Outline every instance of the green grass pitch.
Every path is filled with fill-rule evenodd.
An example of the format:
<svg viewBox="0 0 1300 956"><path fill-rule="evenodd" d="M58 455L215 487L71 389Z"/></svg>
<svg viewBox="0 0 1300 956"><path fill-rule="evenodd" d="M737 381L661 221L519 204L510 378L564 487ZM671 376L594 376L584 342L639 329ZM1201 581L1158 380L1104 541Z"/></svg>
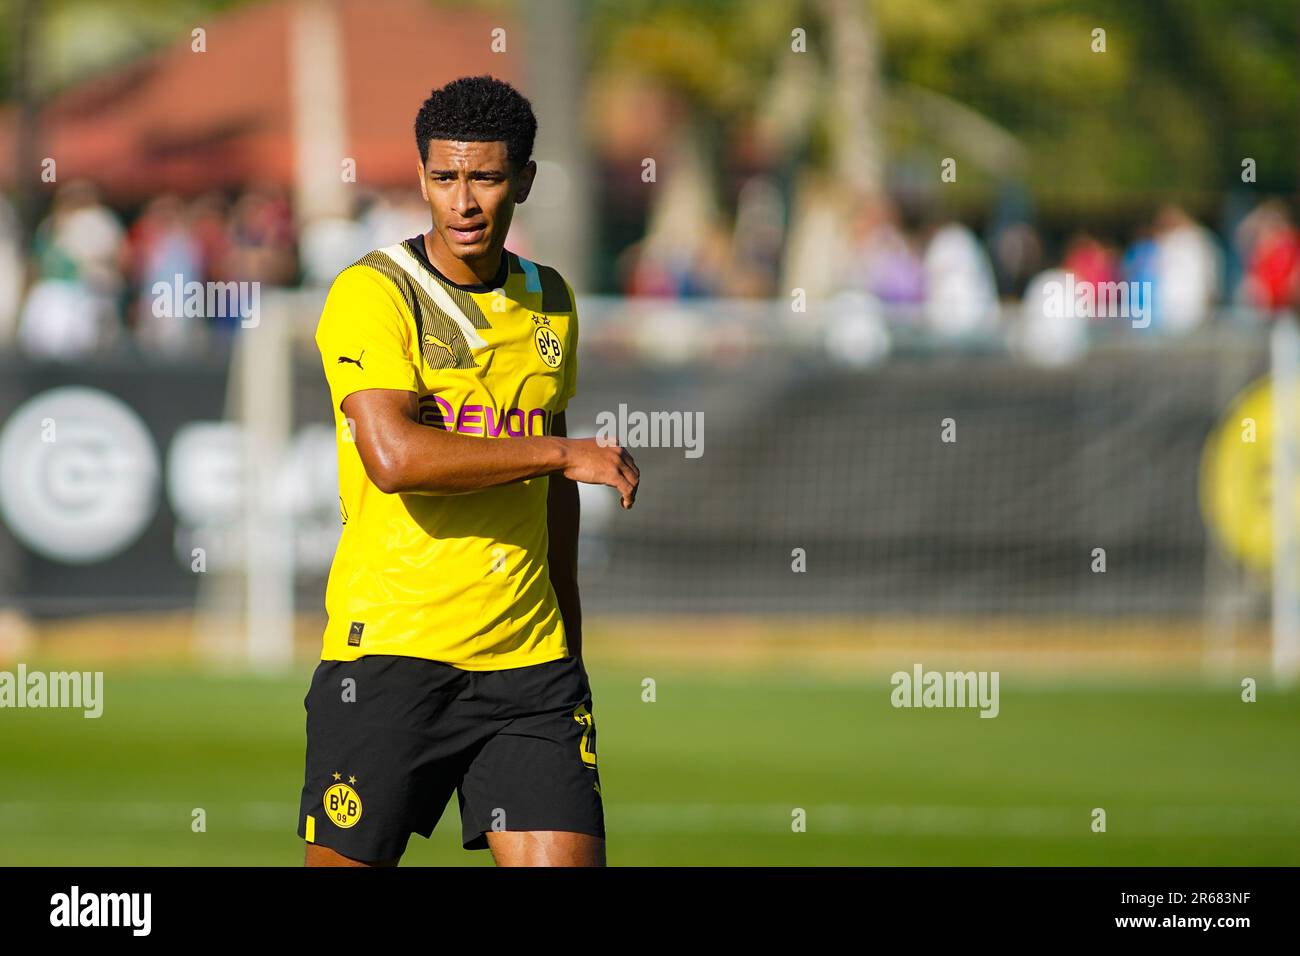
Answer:
<svg viewBox="0 0 1300 956"><path fill-rule="evenodd" d="M642 674L590 663L610 865L1300 865L1300 694L1261 689L1258 703L1243 703L1236 688L1141 683L1020 683L1003 674L1000 716L982 720L974 710L895 710L887 677L857 680L775 675L703 676L686 671L656 674L656 702L642 702ZM289 679L107 670L104 715L95 721L68 710L0 710L0 865L300 865L304 848L295 833L304 746L303 705L311 664ZM454 795L430 841L414 835L402 865L491 865L489 853L462 851ZM191 832L192 809L205 809L207 832ZM1106 811L1106 833L1092 832L1092 809ZM791 827L799 808L806 814L806 832Z"/></svg>

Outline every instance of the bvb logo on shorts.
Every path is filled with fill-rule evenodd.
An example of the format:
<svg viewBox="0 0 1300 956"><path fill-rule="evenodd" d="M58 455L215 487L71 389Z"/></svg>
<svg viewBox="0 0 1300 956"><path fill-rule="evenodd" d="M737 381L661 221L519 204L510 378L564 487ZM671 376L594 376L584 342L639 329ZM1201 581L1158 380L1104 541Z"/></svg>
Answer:
<svg viewBox="0 0 1300 956"><path fill-rule="evenodd" d="M362 804L359 796L353 788L346 783L339 782L332 785L325 792L323 805L329 819L340 828L350 828L360 821L362 810ZM356 777L348 777L351 784L356 782ZM335 774L336 779L340 776Z"/></svg>
<svg viewBox="0 0 1300 956"><path fill-rule="evenodd" d="M549 317L533 314L533 320L536 326L535 333L535 344L539 354L546 365L553 369L559 366L563 357L560 339L549 326Z"/></svg>

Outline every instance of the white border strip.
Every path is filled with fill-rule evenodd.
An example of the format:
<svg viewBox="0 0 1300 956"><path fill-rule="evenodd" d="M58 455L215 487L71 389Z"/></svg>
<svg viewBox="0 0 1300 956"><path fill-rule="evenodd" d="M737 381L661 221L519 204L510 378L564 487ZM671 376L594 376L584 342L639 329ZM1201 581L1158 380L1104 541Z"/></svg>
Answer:
<svg viewBox="0 0 1300 956"><path fill-rule="evenodd" d="M487 343L441 284L433 278L402 242L379 250L392 259L426 291L437 305L459 326L469 346L474 349L483 348Z"/></svg>

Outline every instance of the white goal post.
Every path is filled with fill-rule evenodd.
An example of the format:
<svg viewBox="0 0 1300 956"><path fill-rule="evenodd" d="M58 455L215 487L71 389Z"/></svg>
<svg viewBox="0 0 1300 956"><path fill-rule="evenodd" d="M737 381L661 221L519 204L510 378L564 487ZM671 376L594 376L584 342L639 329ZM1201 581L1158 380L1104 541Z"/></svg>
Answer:
<svg viewBox="0 0 1300 956"><path fill-rule="evenodd" d="M1270 341L1274 428L1272 453L1273 561L1271 666L1274 680L1284 687L1294 686L1300 674L1300 537L1297 533L1296 493L1297 487L1296 467L1300 453L1300 334L1294 314L1289 313L1277 320Z"/></svg>

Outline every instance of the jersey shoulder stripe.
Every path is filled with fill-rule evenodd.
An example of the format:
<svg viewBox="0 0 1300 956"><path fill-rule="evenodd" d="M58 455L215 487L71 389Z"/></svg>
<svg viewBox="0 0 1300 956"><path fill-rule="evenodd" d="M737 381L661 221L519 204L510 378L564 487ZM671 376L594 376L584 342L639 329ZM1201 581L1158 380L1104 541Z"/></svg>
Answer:
<svg viewBox="0 0 1300 956"><path fill-rule="evenodd" d="M521 272L525 277L525 292L542 293L541 312L572 312L572 302L566 284L558 271L552 267L538 264L510 252L510 272Z"/></svg>
<svg viewBox="0 0 1300 956"><path fill-rule="evenodd" d="M431 369L464 369L477 367L471 349L486 344L476 329L490 327L481 311L475 308L473 316L466 315L457 302L448 295L437 295L444 287L431 276L400 246L393 246L368 253L350 267L367 267L387 278L397 289L415 324L423 357Z"/></svg>
<svg viewBox="0 0 1300 956"><path fill-rule="evenodd" d="M459 302L451 294L452 290L436 277L417 260L405 243L398 243L378 251L385 255L416 282L417 286L427 294L443 313L459 325L466 340L475 348L482 348L486 343L476 332L491 327L477 306L472 307L472 315L466 313Z"/></svg>

